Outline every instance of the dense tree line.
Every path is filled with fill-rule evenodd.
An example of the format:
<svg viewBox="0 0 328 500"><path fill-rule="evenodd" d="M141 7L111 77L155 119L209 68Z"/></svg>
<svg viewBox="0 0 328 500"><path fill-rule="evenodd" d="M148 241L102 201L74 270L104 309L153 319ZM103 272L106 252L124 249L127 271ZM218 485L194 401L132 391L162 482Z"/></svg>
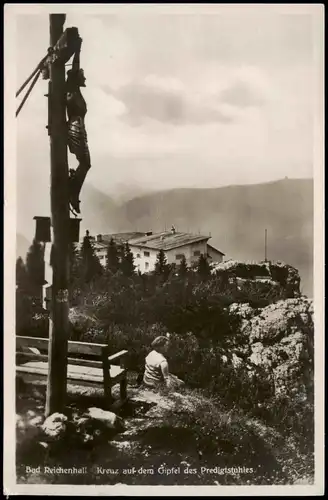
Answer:
<svg viewBox="0 0 328 500"><path fill-rule="evenodd" d="M168 264L165 253L161 249L158 253L154 271L143 276L136 269L132 252L128 243L118 243L111 239L108 244L106 256L106 265L102 267L96 252L94 243L87 230L81 246L71 243L69 247L69 290L71 306L92 302L94 295L101 296L104 304L112 291L115 296L114 302L116 310L111 312L111 321L122 321L127 323L132 312L138 309L140 304L144 309L149 307L150 311L148 321L153 320L157 322L160 310L164 312L181 286L191 279L198 282L208 281L210 277L210 268L206 258L201 255L198 263L192 269L188 267L184 256L178 265ZM44 309L45 305L42 301L42 287L44 283L44 245L34 240L27 254L25 264L21 256L16 261L16 305L17 333L27 334L32 330L33 318L48 314ZM148 298L155 302L157 297L160 304L148 303ZM160 302L165 295L165 307ZM133 305L129 303L129 299L133 301ZM144 311L141 316L146 316Z"/></svg>

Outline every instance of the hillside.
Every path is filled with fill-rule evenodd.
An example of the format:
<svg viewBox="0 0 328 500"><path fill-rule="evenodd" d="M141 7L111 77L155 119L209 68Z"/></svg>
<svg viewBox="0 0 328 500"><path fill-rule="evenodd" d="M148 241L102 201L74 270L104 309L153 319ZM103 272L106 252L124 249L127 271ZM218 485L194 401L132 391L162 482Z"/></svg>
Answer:
<svg viewBox="0 0 328 500"><path fill-rule="evenodd" d="M82 222L81 227L82 231L88 228L94 232L108 232L116 230L116 226L119 220L120 215L117 204L109 195L105 194L90 184L85 183L81 195ZM21 240L23 237L31 242L35 233L35 222L33 219L34 215L50 216L49 197L49 190L41 190L38 197L31 198L26 190L21 192L21 196L18 200L17 209L17 237Z"/></svg>
<svg viewBox="0 0 328 500"><path fill-rule="evenodd" d="M246 260L259 260L264 258L264 229L268 229L268 258L274 260L283 260L299 269L302 280L302 290L312 296L313 234L313 181L309 179L285 179L280 181L255 185L232 186L209 189L175 189L151 194L133 199L121 206L122 216L126 221L126 229L157 231L174 224L178 230L182 230L212 235L211 243L226 254L227 258Z"/></svg>
<svg viewBox="0 0 328 500"><path fill-rule="evenodd" d="M68 380L66 406L61 413L54 413L45 419L46 383L22 369L31 361L24 348L17 358L22 367L17 377L16 428L17 444L16 463L17 481L22 484L50 484L147 485L276 485L314 484L314 406L313 402L314 346L313 301L299 295L297 270L289 267L229 262L219 265L216 274L205 280L191 272L188 277L172 278L167 281L149 276L127 278L119 274L93 280L87 284L77 306L70 309L71 340L99 344L108 343L111 354L126 349L127 387L128 401L119 408L120 387L116 385L112 390L113 406L104 398L103 385L86 389L77 378ZM147 387L138 376L144 372L145 358L152 348L154 339L168 333L166 354L170 373L167 386ZM63 473L49 474L45 467L58 467ZM244 276L242 288L240 281L235 282L236 273ZM82 473L69 472L72 465ZM28 336L34 334L29 326Z"/></svg>
<svg viewBox="0 0 328 500"><path fill-rule="evenodd" d="M81 219L82 217L81 226L81 237L87 228L94 234L115 232L120 224L121 215L119 206L113 199L113 198L89 184L85 184L81 193L81 212L82 210Z"/></svg>

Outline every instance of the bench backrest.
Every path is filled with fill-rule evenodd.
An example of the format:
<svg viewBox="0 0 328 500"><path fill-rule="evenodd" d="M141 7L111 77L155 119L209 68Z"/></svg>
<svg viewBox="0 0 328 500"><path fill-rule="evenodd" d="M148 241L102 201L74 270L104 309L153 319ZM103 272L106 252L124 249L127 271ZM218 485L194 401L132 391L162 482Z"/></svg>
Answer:
<svg viewBox="0 0 328 500"><path fill-rule="evenodd" d="M73 341L68 341L68 354L71 356L78 355L85 355L95 357L102 359L103 356L109 356L109 347L105 344L88 343L84 343ZM22 352L22 347L34 347L38 349L42 353L48 353L49 345L49 339L47 338L32 337L16 336L16 352Z"/></svg>

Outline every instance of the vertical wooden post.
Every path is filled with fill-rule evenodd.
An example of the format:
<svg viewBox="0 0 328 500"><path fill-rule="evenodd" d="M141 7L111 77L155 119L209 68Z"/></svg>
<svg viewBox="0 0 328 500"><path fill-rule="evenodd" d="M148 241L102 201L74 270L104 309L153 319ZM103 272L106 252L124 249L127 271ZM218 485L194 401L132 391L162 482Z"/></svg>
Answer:
<svg viewBox="0 0 328 500"><path fill-rule="evenodd" d="M51 312L52 318L49 336L49 351L48 355L49 365L46 406L46 416L56 412L63 412L66 404L67 376L67 346L69 329L68 314L68 253L69 211L68 172L66 126L65 77L65 61L55 61L50 64L49 107L49 127L51 158L51 215L53 230L53 243L52 264L53 274L52 303ZM62 14L50 14L50 47L54 46L62 34L66 16Z"/></svg>
<svg viewBox="0 0 328 500"><path fill-rule="evenodd" d="M267 229L265 229L265 262L267 262Z"/></svg>
<svg viewBox="0 0 328 500"><path fill-rule="evenodd" d="M108 349L104 348L102 352L102 359L103 373L104 393L106 409L110 409L113 401L111 385L110 380L110 365L108 361Z"/></svg>

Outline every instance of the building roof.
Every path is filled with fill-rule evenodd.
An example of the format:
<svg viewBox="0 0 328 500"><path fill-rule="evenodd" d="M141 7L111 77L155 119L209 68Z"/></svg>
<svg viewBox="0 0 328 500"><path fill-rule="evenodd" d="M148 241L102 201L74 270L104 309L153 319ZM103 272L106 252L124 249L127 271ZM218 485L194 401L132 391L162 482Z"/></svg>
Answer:
<svg viewBox="0 0 328 500"><path fill-rule="evenodd" d="M145 232L120 232L122 233L105 234L101 235L103 240L104 241L108 243L111 239L112 237L114 241L118 242L126 242L133 238L136 238L144 236Z"/></svg>
<svg viewBox="0 0 328 500"><path fill-rule="evenodd" d="M98 249L103 248L107 248L108 246L108 241L98 241L94 240L93 242L94 246Z"/></svg>
<svg viewBox="0 0 328 500"><path fill-rule="evenodd" d="M178 232L172 233L172 230L159 233L149 234L142 232L131 232L107 234L103 234L101 241L97 241L96 237L91 237L95 245L99 250L102 248L107 248L109 242L111 238L117 243L123 243L127 242L131 245L139 247L145 247L150 249L159 250L161 249L165 251L198 242L208 240L211 236L198 235L182 232ZM211 245L207 244L208 247L224 256L225 254Z"/></svg>
<svg viewBox="0 0 328 500"><path fill-rule="evenodd" d="M135 246L141 247L145 247L150 249L159 250L161 249L165 251L198 242L208 240L211 236L198 235L182 232L177 232L173 233L170 231L165 231L167 232L158 233L146 236L145 234L141 237L135 238L129 240L129 244Z"/></svg>
<svg viewBox="0 0 328 500"><path fill-rule="evenodd" d="M131 239L142 236L146 233L140 232L127 232L123 233L103 234L95 236L91 236L91 239L93 243L98 249L108 247L109 241L110 243L111 237L117 243L125 243ZM101 236L100 240L97 239L97 236Z"/></svg>
<svg viewBox="0 0 328 500"><path fill-rule="evenodd" d="M208 247L213 250L224 256L225 256L225 254L216 248L209 244L207 244L207 248Z"/></svg>

